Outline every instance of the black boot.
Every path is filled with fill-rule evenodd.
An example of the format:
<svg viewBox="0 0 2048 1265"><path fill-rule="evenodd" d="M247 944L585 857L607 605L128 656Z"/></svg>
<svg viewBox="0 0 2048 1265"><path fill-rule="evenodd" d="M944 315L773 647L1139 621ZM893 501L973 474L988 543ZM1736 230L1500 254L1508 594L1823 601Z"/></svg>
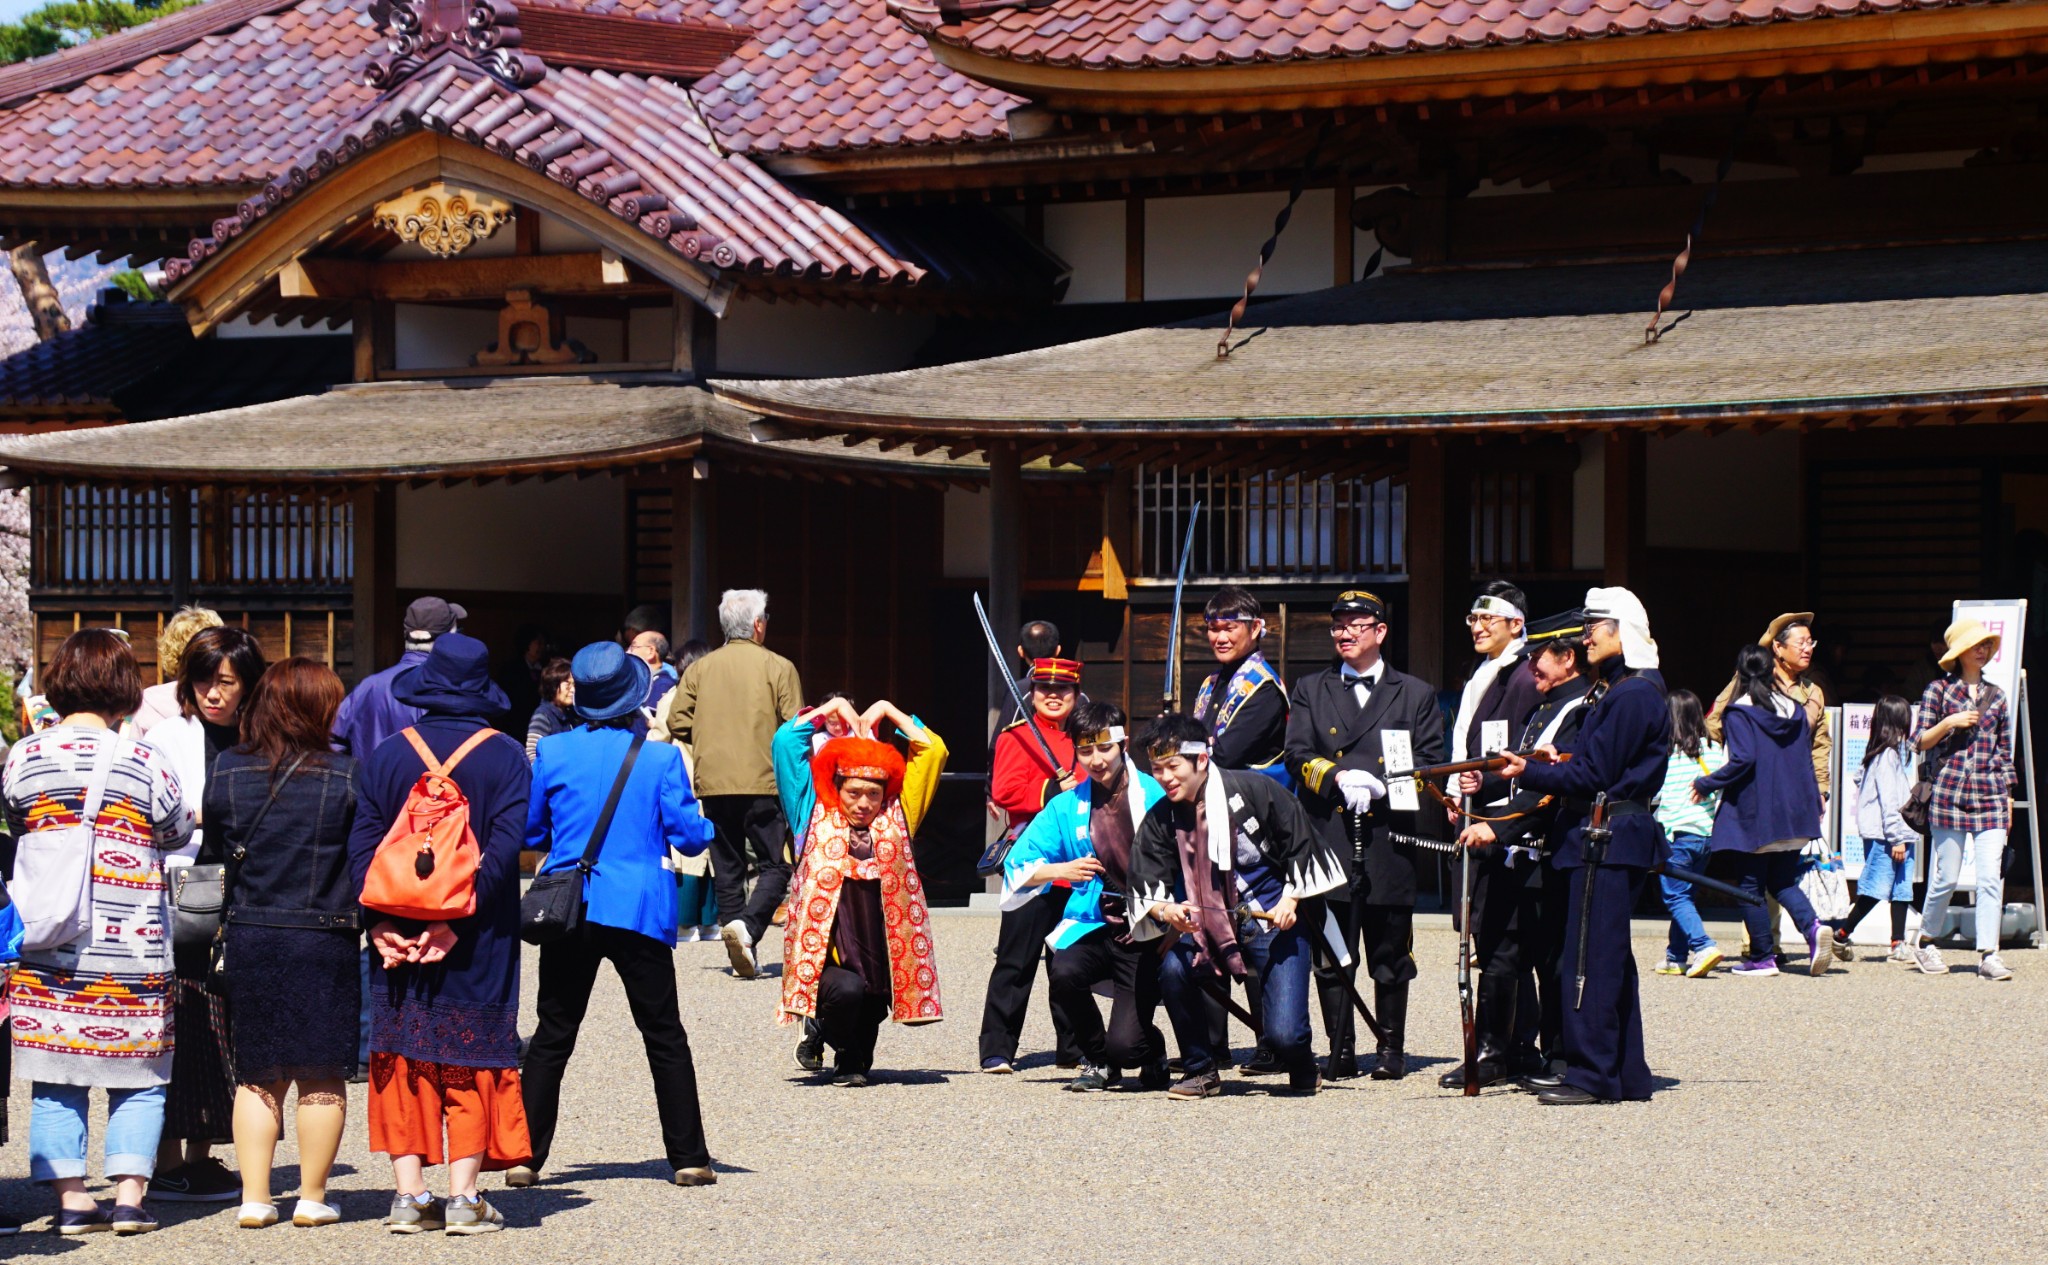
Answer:
<svg viewBox="0 0 2048 1265"><path fill-rule="evenodd" d="M1390 985L1380 984L1375 987L1375 1013L1386 1036L1378 1045L1378 1060L1370 1075L1373 1080L1399 1080L1406 1076L1405 1049L1405 1021L1408 998L1408 984L1404 982Z"/></svg>
<svg viewBox="0 0 2048 1265"><path fill-rule="evenodd" d="M1326 1067L1326 1079L1333 1081L1354 1078L1360 1073L1352 1038L1333 1041Z"/></svg>
<svg viewBox="0 0 2048 1265"><path fill-rule="evenodd" d="M1506 1053L1487 1036L1481 1036L1474 1068L1478 1084L1482 1089L1500 1083L1509 1077ZM1439 1077L1440 1088L1463 1090L1466 1082L1465 1068L1462 1060L1451 1070Z"/></svg>
<svg viewBox="0 0 2048 1265"><path fill-rule="evenodd" d="M1481 1089L1503 1082L1512 1075L1508 1053L1512 1045L1517 1011L1516 981L1483 975L1479 981L1476 1019L1478 1046L1475 1068L1477 1082ZM1462 1062L1439 1079L1440 1087L1462 1089L1465 1085L1465 1069Z"/></svg>
<svg viewBox="0 0 2048 1265"><path fill-rule="evenodd" d="M1262 1040L1257 1045L1250 1060L1238 1069L1241 1075L1249 1076L1274 1075L1287 1070L1280 1061L1276 1053Z"/></svg>

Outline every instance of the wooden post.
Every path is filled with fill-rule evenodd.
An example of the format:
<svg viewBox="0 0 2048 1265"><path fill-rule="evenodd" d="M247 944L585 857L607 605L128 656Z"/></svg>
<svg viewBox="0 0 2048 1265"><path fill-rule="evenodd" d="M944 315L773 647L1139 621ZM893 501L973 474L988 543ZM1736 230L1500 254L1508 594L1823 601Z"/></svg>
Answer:
<svg viewBox="0 0 2048 1265"><path fill-rule="evenodd" d="M172 484L165 489L169 505L169 574L172 610L181 609L190 603L193 578L192 571L192 506L194 493L190 485Z"/></svg>
<svg viewBox="0 0 2048 1265"><path fill-rule="evenodd" d="M1125 249L1125 302L1142 302L1145 297L1145 238L1146 220L1144 199L1138 195L1126 198Z"/></svg>
<svg viewBox="0 0 2048 1265"><path fill-rule="evenodd" d="M380 483L354 489L352 522L354 568L352 602L354 656L353 675L357 681L397 661L400 651L400 614L396 599L396 490L393 484Z"/></svg>
<svg viewBox="0 0 2048 1265"><path fill-rule="evenodd" d="M351 302L351 331L353 354L352 380L356 382L372 382L377 377L377 358L376 321L373 302L365 298Z"/></svg>
<svg viewBox="0 0 2048 1265"><path fill-rule="evenodd" d="M1618 430L1606 435L1604 455L1604 507L1603 562L1605 583L1624 586L1641 582L1645 575L1646 478L1645 437L1640 430Z"/></svg>
<svg viewBox="0 0 2048 1265"><path fill-rule="evenodd" d="M1104 491L1103 531L1101 544L1103 595L1104 600L1124 601L1128 596L1128 567L1134 556L1132 549L1132 509L1135 473L1127 470L1113 470Z"/></svg>
<svg viewBox="0 0 2048 1265"><path fill-rule="evenodd" d="M671 469L672 515L670 566L671 608L670 628L677 643L696 637L708 639L711 610L709 564L709 502L711 494L710 469L707 459L700 457Z"/></svg>
<svg viewBox="0 0 2048 1265"><path fill-rule="evenodd" d="M679 372L690 372L701 382L716 373L717 318L683 294L677 293L674 299L675 313L672 367Z"/></svg>
<svg viewBox="0 0 2048 1265"><path fill-rule="evenodd" d="M1407 505L1408 586L1405 659L1408 672L1435 686L1447 686L1446 671L1462 657L1456 612L1463 607L1470 578L1471 535L1470 472L1448 438L1418 438L1411 442Z"/></svg>
<svg viewBox="0 0 2048 1265"><path fill-rule="evenodd" d="M990 474L990 497L989 618L999 646L1007 653L1021 624L1020 554L1022 505L1021 467L1017 445L1012 441L993 441L986 446L985 454ZM992 661L989 666L988 691L988 740L993 742L995 722L1008 691L998 673L1008 673L1011 665Z"/></svg>

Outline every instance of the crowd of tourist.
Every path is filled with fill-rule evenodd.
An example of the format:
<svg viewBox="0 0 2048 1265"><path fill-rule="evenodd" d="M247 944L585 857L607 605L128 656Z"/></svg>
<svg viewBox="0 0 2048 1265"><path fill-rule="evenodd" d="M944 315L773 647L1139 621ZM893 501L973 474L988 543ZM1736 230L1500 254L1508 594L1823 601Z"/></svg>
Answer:
<svg viewBox="0 0 2048 1265"><path fill-rule="evenodd" d="M196 607L169 619L156 645L161 683L147 687L124 632L84 628L62 642L41 678L45 721L11 749L0 789L12 838L0 923L13 1074L32 1084L28 1177L53 1188L60 1235L154 1230L151 1201L236 1202L238 1225L324 1227L342 1219L326 1185L345 1133L350 1082L362 1083L370 1148L391 1161L390 1232L492 1233L505 1223L478 1183L486 1171L519 1188L543 1180L557 1130L561 1090L600 968L611 964L644 1044L669 1172L680 1187L715 1183L670 949L715 939L740 978L760 974L759 945L789 901L781 1018L801 1025L796 1062L851 1088L869 1084L880 1023L937 1020L938 982L910 842L934 796L947 748L916 716L834 694L806 711L795 665L767 647L767 594L724 593L717 649L632 625L563 659L530 640L513 702L456 603L422 597L405 611L403 655L350 689L312 658L267 662L257 638ZM1645 614L1626 589L1593 590L1585 608L1538 622L1515 587L1498 581L1476 598L1468 624L1480 659L1449 724L1433 690L1382 661L1388 606L1360 589L1332 602L1333 668L1287 688L1257 650L1266 627L1255 596L1226 588L1205 611L1218 663L1189 715L1163 715L1141 739L1113 703L1089 701L1051 626L1037 620L1020 634L1025 707L991 748L989 872L1003 875L1005 914L979 1042L983 1072L1011 1072L1037 966L1047 965L1062 1063L1079 1069L1071 1090L1170 1086L1161 1004L1181 1049L1179 1098L1220 1093L1234 980L1264 1023L1247 1073L1284 1073L1294 1093L1358 1073L1353 1007L1377 1036L1374 1078L1401 1079L1412 938L1417 803L1405 767L1586 742L1617 717L1651 715L1616 793L1662 838L1670 937L1661 973L1700 978L1724 962L1685 878L1719 853L1750 895L1736 975L1777 975L1776 902L1802 934L1812 974L1847 958L1850 930L1888 903L1893 960L1939 974L1949 900L1973 857L1979 974L2011 978L1997 951L2013 770L2004 694L1983 676L1999 638L1971 620L1947 630L1938 678L1918 702L1883 697L1845 808L1868 846L1854 905L1816 909L1811 880L1832 764L1810 613L1782 615L1736 657L1734 678L1712 705L1660 683ZM1530 928L1564 921L1562 885L1531 883L1530 859L1582 846L1586 815L1559 816L1569 779L1519 756L1433 787L1479 876L1480 1057L1443 1083L1519 1075L1549 1103L1646 1096L1623 905L1604 1019L1554 1014L1560 949ZM300 1183L287 1217L272 1190L271 1167L293 1091ZM86 1189L91 1088L105 1091L104 1205ZM522 937L540 945L531 1041L518 1033ZM1318 1066L1307 1021L1310 991L1320 994L1331 1055ZM1606 1071L1581 1057L1610 1019L1622 1050ZM1930 869L1918 932L1908 926L1921 850ZM1567 770L1583 781L1604 756L1590 744ZM556 879L577 894L569 912L541 900ZM1373 980L1377 1019L1355 990L1361 968ZM530 706L521 745L504 718ZM521 853L538 860L523 907ZM1115 996L1107 1026L1092 998ZM1136 947L1167 933L1165 955Z"/></svg>

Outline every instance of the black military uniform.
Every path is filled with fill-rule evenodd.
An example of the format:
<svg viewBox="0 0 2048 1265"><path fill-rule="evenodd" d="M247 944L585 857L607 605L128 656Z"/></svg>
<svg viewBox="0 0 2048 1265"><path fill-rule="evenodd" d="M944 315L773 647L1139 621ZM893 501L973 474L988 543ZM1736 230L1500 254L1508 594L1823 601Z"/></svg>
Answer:
<svg viewBox="0 0 2048 1265"><path fill-rule="evenodd" d="M1475 856L1473 908L1475 948L1481 965L1477 1019L1480 1030L1478 1070L1483 1086L1510 1076L1542 1072L1557 1049L1562 1012L1558 1011L1556 972L1564 918L1563 889L1557 881L1545 882L1543 855L1548 852L1562 801L1489 775L1477 800L1486 804L1482 815L1503 819L1489 823L1496 841ZM1537 690L1535 707L1512 733L1508 747L1521 752L1543 744L1568 744L1577 732L1592 678L1584 673L1545 692ZM1529 624L1526 639L1531 657L1544 645L1583 636L1583 612L1575 610ZM1439 1078L1446 1089L1464 1086L1463 1065ZM1503 788L1497 798L1486 795L1491 783Z"/></svg>
<svg viewBox="0 0 2048 1265"><path fill-rule="evenodd" d="M1361 675L1342 665L1301 677L1291 692L1285 759L1310 819L1348 866L1346 900L1330 902L1354 955L1361 939L1375 989L1375 1013L1387 1035L1379 1047L1375 1079L1398 1079L1405 1074L1405 1022L1409 985L1414 978L1412 921L1418 886L1418 863L1414 847L1391 839L1390 831L1426 836L1440 833L1443 815L1434 803L1423 803L1417 811L1394 811L1382 796L1362 816L1348 811L1336 779L1340 772L1358 768L1390 783L1382 744L1388 731L1406 731L1415 768L1445 760L1445 724L1433 686L1392 668L1382 658ZM1344 977L1356 978L1357 964L1342 969L1326 959L1316 966L1323 1015L1333 1046L1346 1057L1354 1047L1355 1029ZM1352 591L1342 594L1331 608L1333 617L1367 616L1385 622L1386 604L1370 592Z"/></svg>

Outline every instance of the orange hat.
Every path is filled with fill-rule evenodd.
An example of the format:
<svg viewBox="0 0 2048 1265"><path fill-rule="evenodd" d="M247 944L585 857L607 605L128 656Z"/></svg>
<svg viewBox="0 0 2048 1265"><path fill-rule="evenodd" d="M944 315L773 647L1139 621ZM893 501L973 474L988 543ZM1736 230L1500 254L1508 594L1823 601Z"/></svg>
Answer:
<svg viewBox="0 0 2048 1265"><path fill-rule="evenodd" d="M814 785L824 802L837 803L838 782L850 777L885 783L887 799L894 800L901 795L905 774L905 760L893 745L872 739L849 736L829 740L813 757Z"/></svg>
<svg viewBox="0 0 2048 1265"><path fill-rule="evenodd" d="M1062 658L1040 658L1033 661L1031 680L1035 683L1079 686L1083 665L1080 661Z"/></svg>

